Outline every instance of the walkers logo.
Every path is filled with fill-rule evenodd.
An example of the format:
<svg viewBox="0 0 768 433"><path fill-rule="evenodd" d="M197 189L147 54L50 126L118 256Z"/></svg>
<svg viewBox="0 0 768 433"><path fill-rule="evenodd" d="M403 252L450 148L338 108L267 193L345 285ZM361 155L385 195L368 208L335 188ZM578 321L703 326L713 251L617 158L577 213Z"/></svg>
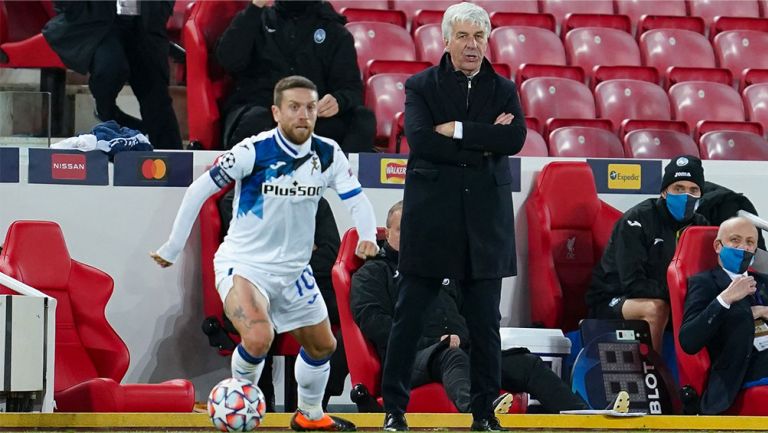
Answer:
<svg viewBox="0 0 768 433"><path fill-rule="evenodd" d="M146 158L139 164L139 174L141 179L153 181L151 180L163 181L167 179L168 169L165 159L161 158Z"/></svg>
<svg viewBox="0 0 768 433"><path fill-rule="evenodd" d="M108 156L103 152L98 150L85 152L74 150L28 149L28 182L34 184L65 184L88 185L109 185Z"/></svg>
<svg viewBox="0 0 768 433"><path fill-rule="evenodd" d="M612 189L629 190L638 190L641 188L642 180L641 166L638 164L608 164L608 188Z"/></svg>
<svg viewBox="0 0 768 433"><path fill-rule="evenodd" d="M87 169L86 156L83 154L51 154L51 178L61 180L85 180L87 176Z"/></svg>
<svg viewBox="0 0 768 433"><path fill-rule="evenodd" d="M380 161L380 182L383 184L403 184L405 183L407 159L382 158Z"/></svg>
<svg viewBox="0 0 768 433"><path fill-rule="evenodd" d="M114 186L187 187L192 181L193 154L189 152L146 152L132 151L119 153L115 156L114 167Z"/></svg>

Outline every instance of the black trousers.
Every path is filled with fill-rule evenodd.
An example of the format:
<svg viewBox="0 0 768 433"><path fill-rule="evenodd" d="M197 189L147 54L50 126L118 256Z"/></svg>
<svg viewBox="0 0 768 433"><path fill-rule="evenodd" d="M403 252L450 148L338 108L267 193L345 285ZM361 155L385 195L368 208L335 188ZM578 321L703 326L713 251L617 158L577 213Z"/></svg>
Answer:
<svg viewBox="0 0 768 433"><path fill-rule="evenodd" d="M95 51L90 68L89 88L95 100L98 116L102 121L113 120L124 126L139 130L146 134L154 147L161 149L182 149L178 123L169 93L168 39L147 34L137 23L139 18L118 17L111 31L105 37ZM140 104L141 121L125 114L116 106L116 99L121 89L128 82Z"/></svg>
<svg viewBox="0 0 768 433"><path fill-rule="evenodd" d="M461 282L464 300L462 313L466 320L471 341L483 344L472 344L469 355L470 359L470 408L474 419L484 419L492 416L492 402L499 395L501 368L501 355L499 330L500 316L499 307L501 287L501 279L466 279ZM424 312L431 309L442 284L442 278L427 278L403 274L384 366L382 382L382 391L385 411L389 413L404 414L408 403L411 386L411 377L416 351L416 345L423 329Z"/></svg>
<svg viewBox="0 0 768 433"><path fill-rule="evenodd" d="M344 114L328 118L318 118L315 129L316 134L333 139L338 142L344 152L349 153L372 152L376 125L376 121L372 112L363 105L350 110ZM252 106L245 108L237 108L230 111L225 120L224 142L229 149L246 138L264 131L274 128L276 124L270 108L259 106Z"/></svg>

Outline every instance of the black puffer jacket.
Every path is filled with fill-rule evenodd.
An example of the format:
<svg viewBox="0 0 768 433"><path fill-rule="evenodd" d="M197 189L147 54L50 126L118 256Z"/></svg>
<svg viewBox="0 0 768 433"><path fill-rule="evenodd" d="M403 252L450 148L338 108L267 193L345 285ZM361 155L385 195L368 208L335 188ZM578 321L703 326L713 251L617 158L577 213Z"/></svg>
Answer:
<svg viewBox="0 0 768 433"><path fill-rule="evenodd" d="M236 78L236 88L227 104L226 111L247 104L268 107L272 105L274 87L278 80L291 75L302 75L317 84L319 97L329 93L335 97L339 105L340 113L362 104L362 83L352 36L344 26L346 18L336 13L328 2L304 2L310 5L298 16L278 0L275 6L260 8L250 4L235 17L218 42L216 53L221 66Z"/></svg>
<svg viewBox="0 0 768 433"><path fill-rule="evenodd" d="M353 275L350 296L351 309L355 320L365 337L372 341L382 361L386 355L386 350L399 291L400 276L397 270L398 253L385 243L378 256L369 260ZM446 280L432 310L426 312L424 331L417 345L418 350L415 367L425 366L433 350L437 348L442 335L458 335L463 349L467 350L469 346L469 335L465 320L459 311L461 297L456 285L452 280Z"/></svg>

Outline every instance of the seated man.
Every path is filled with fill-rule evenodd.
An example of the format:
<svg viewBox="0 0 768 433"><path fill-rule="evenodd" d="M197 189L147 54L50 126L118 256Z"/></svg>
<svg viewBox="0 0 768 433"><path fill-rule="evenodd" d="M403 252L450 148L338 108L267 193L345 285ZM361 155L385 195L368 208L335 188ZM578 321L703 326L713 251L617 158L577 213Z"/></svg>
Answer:
<svg viewBox="0 0 768 433"><path fill-rule="evenodd" d="M704 184L704 175L701 161L693 156L680 156L672 159L665 168L659 198L645 200L627 211L616 223L601 260L593 271L591 284L586 295L590 318L604 319L644 320L649 323L653 347L656 352L661 354L663 335L669 316L669 297L666 276L667 268L673 256L680 233L687 227L693 225L708 225L707 219L695 212Z"/></svg>
<svg viewBox="0 0 768 433"><path fill-rule="evenodd" d="M419 343L412 378L412 385L417 386L431 382L442 382L449 397L460 412L470 412L470 397L469 352L471 344L467 327L463 317L459 312L461 307L461 293L454 281L446 279L436 302L436 308L428 313L423 334ZM400 223L402 211L402 202L398 202L389 211L386 222L386 242L376 257L367 261L353 276L350 298L352 313L363 334L372 341L381 359L385 359L386 350L399 288L400 277L397 270L400 239ZM584 409L588 406L567 387L565 383L543 363L539 357L522 348L516 348L502 353L501 387L510 392L527 392L540 401L546 411L556 413L562 410ZM511 401L504 394L494 402L494 411L505 414Z"/></svg>
<svg viewBox="0 0 768 433"><path fill-rule="evenodd" d="M746 218L736 217L721 223L713 248L718 257L719 267L696 275L689 279L683 319L679 337L680 344L685 353L694 354L706 347L712 362L706 387L700 401L701 414L717 414L728 410L740 389L759 383L764 384L768 374L768 351L755 338L756 325L764 326L768 317L768 276L747 271L757 248L757 229Z"/></svg>

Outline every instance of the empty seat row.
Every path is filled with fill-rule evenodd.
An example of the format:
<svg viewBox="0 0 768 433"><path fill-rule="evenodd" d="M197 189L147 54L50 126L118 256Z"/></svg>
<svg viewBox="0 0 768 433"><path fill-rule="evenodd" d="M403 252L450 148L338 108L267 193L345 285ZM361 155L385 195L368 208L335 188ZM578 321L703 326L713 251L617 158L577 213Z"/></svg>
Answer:
<svg viewBox="0 0 768 433"><path fill-rule="evenodd" d="M634 24L639 22L645 15L681 17L689 16L698 17L707 28L711 27L718 17L745 17L749 18L768 17L768 0L616 0L612 1L600 0L528 0L501 1L494 0L473 0L490 14L511 12L532 14L539 13L550 14L560 26L571 14L624 15ZM395 10L401 13L407 22L416 23L419 10L442 11L456 1L443 0L330 0L337 10L348 8L382 10Z"/></svg>

